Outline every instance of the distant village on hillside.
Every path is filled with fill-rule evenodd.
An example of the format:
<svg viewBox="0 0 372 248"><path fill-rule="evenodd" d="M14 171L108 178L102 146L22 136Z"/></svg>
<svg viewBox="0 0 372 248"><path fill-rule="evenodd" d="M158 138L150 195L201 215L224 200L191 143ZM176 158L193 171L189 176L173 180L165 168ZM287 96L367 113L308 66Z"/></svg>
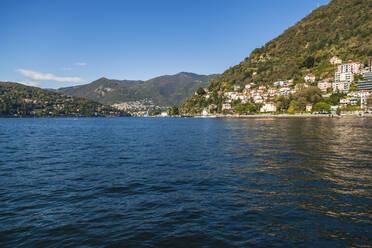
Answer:
<svg viewBox="0 0 372 248"><path fill-rule="evenodd" d="M267 85L257 85L253 83L248 83L243 86L239 85L234 85L233 91L228 91L218 90L218 96L223 98L222 111L223 114L238 114L232 103L239 101L240 104L245 104L252 103L260 106L257 112L262 113L274 113L279 111L275 99L281 96L290 96L301 90L311 87L317 87L322 93L322 98L327 99L333 94L339 93L343 94L337 105L332 105L327 113L334 113L339 109L345 109L346 106L355 106L351 109L363 111L367 111L367 98L372 95L372 57L370 60L369 66L365 66L361 63L357 62L349 61L345 64L338 56L334 56L328 61L333 65L338 66L334 74L334 78L329 78L322 80L317 79L314 74L307 74L302 82L297 82L293 79L273 82ZM218 105L212 104L202 110L201 116L210 116L215 114ZM212 93L207 88L203 88L204 93L202 93L206 99L210 98ZM314 113L315 111L312 104L307 104L305 112ZM195 95L200 95L200 92L195 92Z"/></svg>

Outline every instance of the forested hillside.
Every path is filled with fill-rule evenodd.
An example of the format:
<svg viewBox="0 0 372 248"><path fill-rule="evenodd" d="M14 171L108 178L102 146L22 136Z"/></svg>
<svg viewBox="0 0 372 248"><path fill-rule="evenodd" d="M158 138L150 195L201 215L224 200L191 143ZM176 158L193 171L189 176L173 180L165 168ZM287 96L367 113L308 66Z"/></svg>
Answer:
<svg viewBox="0 0 372 248"><path fill-rule="evenodd" d="M0 82L0 117L14 117L18 116L43 117L66 116L72 116L76 117L83 116L124 116L129 115L124 112L102 104L86 99L78 97L73 97L63 94L42 89L35 87L26 86L21 84L8 82Z"/></svg>
<svg viewBox="0 0 372 248"><path fill-rule="evenodd" d="M209 85L209 90L215 93L219 90L225 91L233 89L234 85L239 85L243 86L248 83L252 83L257 87L261 85L272 85L274 81L294 79L294 83L302 83L306 74L311 73L315 75L317 79L323 79L334 76L335 68L330 62L331 56L338 56L344 61L356 61L367 65L369 59L372 55L372 0L332 0L329 4L318 8L293 26L287 29L283 34L272 40L262 47L256 49L241 63L228 69ZM190 98L183 107L183 111L187 112L201 103L196 99Z"/></svg>
<svg viewBox="0 0 372 248"><path fill-rule="evenodd" d="M218 79L213 82L212 87L227 86L237 83L254 82L268 84L278 80L285 80L293 78L299 80L305 75L310 72L321 78L333 77L334 69L329 60L332 56L337 55L344 61L352 60L368 64L369 57L372 56L372 0L332 0L328 5L319 7L306 17L295 25L287 30L281 35L260 48L255 49L244 61L224 72ZM254 71L258 74L253 75Z"/></svg>
<svg viewBox="0 0 372 248"><path fill-rule="evenodd" d="M145 81L117 80L113 80L105 78L101 78L88 84L58 89L59 92L70 95L84 97L105 104L112 104L145 99L151 99L156 105L163 106L167 106L180 105L200 87L206 87L218 75L200 75L192 73L183 72L173 75L166 75L158 77Z"/></svg>

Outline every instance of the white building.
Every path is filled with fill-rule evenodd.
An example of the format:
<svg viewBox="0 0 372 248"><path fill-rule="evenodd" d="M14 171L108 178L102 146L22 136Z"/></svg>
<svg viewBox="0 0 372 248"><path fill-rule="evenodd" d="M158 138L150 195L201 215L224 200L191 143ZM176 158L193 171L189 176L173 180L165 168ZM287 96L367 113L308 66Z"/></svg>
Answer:
<svg viewBox="0 0 372 248"><path fill-rule="evenodd" d="M335 80L333 81L338 82L348 82L350 83L354 81L354 76L352 72L345 72L343 73L339 72L335 72Z"/></svg>
<svg viewBox="0 0 372 248"><path fill-rule="evenodd" d="M288 86L293 84L294 80L292 79L284 81L277 81L273 83L275 87L276 86Z"/></svg>
<svg viewBox="0 0 372 248"><path fill-rule="evenodd" d="M283 87L279 89L279 94L282 95L289 95L291 93L291 89L288 87Z"/></svg>
<svg viewBox="0 0 372 248"><path fill-rule="evenodd" d="M364 91L360 91L358 92L360 97L361 108L363 108L363 109L367 107L367 100L370 95L372 95L372 92Z"/></svg>
<svg viewBox="0 0 372 248"><path fill-rule="evenodd" d="M268 94L271 96L275 96L277 94L277 90L273 88L271 88L268 90Z"/></svg>
<svg viewBox="0 0 372 248"><path fill-rule="evenodd" d="M343 64L338 66L338 72L341 73L345 73L350 72L354 74L359 74L361 69L363 65L361 63L355 62L351 62L349 63Z"/></svg>
<svg viewBox="0 0 372 248"><path fill-rule="evenodd" d="M245 87L245 89L249 90L250 89L252 85L250 84L246 84Z"/></svg>
<svg viewBox="0 0 372 248"><path fill-rule="evenodd" d="M222 111L225 110L231 110L231 104L227 103L226 103L222 105Z"/></svg>
<svg viewBox="0 0 372 248"><path fill-rule="evenodd" d="M335 65L336 64L341 64L342 62L342 60L336 56L334 56L330 59L330 63Z"/></svg>
<svg viewBox="0 0 372 248"><path fill-rule="evenodd" d="M252 97L254 98L253 99L254 103L263 103L263 99L261 95L256 95Z"/></svg>
<svg viewBox="0 0 372 248"><path fill-rule="evenodd" d="M332 85L333 91L348 92L350 89L350 83L345 81L340 81L342 82L337 81L339 82L334 82Z"/></svg>
<svg viewBox="0 0 372 248"><path fill-rule="evenodd" d="M315 82L315 75L313 74L309 74L305 76L304 79L306 82Z"/></svg>
<svg viewBox="0 0 372 248"><path fill-rule="evenodd" d="M204 108L202 112L202 116L206 116L209 115L209 114L206 108Z"/></svg>
<svg viewBox="0 0 372 248"><path fill-rule="evenodd" d="M212 104L208 106L208 110L211 112L217 110L217 105L213 104Z"/></svg>
<svg viewBox="0 0 372 248"><path fill-rule="evenodd" d="M341 106L337 105L333 105L335 106L331 106L330 110L333 111L337 111L337 109Z"/></svg>
<svg viewBox="0 0 372 248"><path fill-rule="evenodd" d="M322 81L318 82L318 83L317 87L322 91L326 92L328 90L326 89L332 88L332 83L330 81L326 80Z"/></svg>
<svg viewBox="0 0 372 248"><path fill-rule="evenodd" d="M358 101L358 98L354 98L350 97L352 98L344 98L340 100L340 104L347 105L347 104L356 105Z"/></svg>
<svg viewBox="0 0 372 248"><path fill-rule="evenodd" d="M271 102L269 103L264 104L262 107L261 106L260 112L275 112L277 111L277 107L276 107L275 103Z"/></svg>
<svg viewBox="0 0 372 248"><path fill-rule="evenodd" d="M241 87L240 85L234 85L234 91L238 91Z"/></svg>
<svg viewBox="0 0 372 248"><path fill-rule="evenodd" d="M311 112L312 110L312 106L313 108L312 104L307 104L306 107L306 112Z"/></svg>

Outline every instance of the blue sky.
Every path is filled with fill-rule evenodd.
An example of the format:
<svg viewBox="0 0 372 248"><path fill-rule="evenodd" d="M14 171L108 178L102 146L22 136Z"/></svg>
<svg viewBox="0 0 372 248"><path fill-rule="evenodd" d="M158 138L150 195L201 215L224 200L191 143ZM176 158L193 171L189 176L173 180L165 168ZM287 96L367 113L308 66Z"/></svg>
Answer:
<svg viewBox="0 0 372 248"><path fill-rule="evenodd" d="M88 83L101 77L117 79L137 79L146 80L156 76L184 71L202 74L220 73L243 60L255 48L263 45L303 18L319 5L327 4L329 0L186 0L159 0L155 1L145 0L126 1L122 0L66 0L62 1L52 0L0 0L1 13L0 18L0 81L20 82L45 88L56 88Z"/></svg>

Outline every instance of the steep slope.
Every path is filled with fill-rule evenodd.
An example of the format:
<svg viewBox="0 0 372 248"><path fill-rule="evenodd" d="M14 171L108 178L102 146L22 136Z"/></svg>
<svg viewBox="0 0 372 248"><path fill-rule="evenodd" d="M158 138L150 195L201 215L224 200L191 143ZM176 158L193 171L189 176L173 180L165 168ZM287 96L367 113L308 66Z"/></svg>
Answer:
<svg viewBox="0 0 372 248"><path fill-rule="evenodd" d="M35 87L26 86L22 84L7 82L0 82L0 117L15 116L37 116L41 117L52 116L126 116L126 113L90 100L78 97L72 97L63 94L42 89Z"/></svg>
<svg viewBox="0 0 372 248"><path fill-rule="evenodd" d="M167 75L154 78L147 81L112 80L104 78L101 78L89 84L58 89L58 91L69 95L84 97L106 104L111 104L146 99L151 99L157 106L170 106L182 104L182 103L186 98L191 96L199 87L206 87L209 83L211 81L216 78L216 75L200 75L192 73L183 72L173 75Z"/></svg>
<svg viewBox="0 0 372 248"><path fill-rule="evenodd" d="M294 79L296 83L303 82L303 77L308 73L314 73L317 79L322 79L334 76L335 66L329 63L331 56L338 56L344 61L352 60L361 62L367 65L369 56L372 56L372 0L332 0L328 5L322 6L313 11L299 22L285 31L282 35L272 40L262 47L254 50L251 55L239 64L228 69L208 86L211 91L224 90L231 90L234 85L242 85L253 82L257 85L272 85L273 81ZM192 108L193 103L189 100L186 104L188 109ZM196 100L195 104L199 104Z"/></svg>

